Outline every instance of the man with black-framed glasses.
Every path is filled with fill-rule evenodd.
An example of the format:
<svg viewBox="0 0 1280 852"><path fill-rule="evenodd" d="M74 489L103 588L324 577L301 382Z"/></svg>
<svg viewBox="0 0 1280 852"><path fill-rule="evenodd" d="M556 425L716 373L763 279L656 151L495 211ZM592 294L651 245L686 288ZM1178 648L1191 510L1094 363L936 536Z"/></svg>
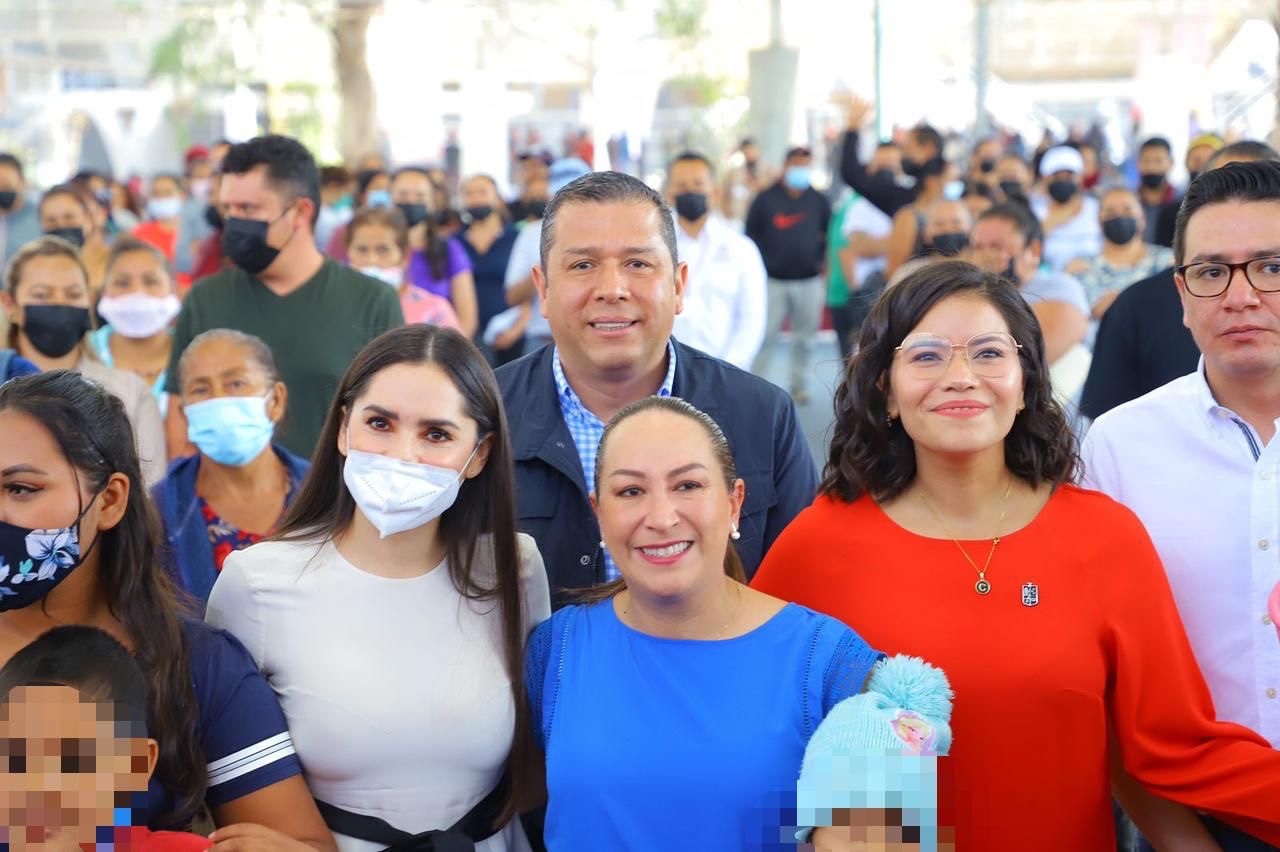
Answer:
<svg viewBox="0 0 1280 852"><path fill-rule="evenodd" d="M1163 560L1178 607L1220 719L1244 724L1280 748L1280 651L1267 601L1280 578L1280 441L1274 440L1280 418L1280 162L1236 163L1205 173L1190 187L1178 216L1174 239L1174 277L1186 325L1202 355L1197 370L1099 417L1085 439L1086 482L1129 506L1144 522ZM1217 822L1206 825L1226 852L1272 848L1231 833ZM1140 799L1131 814L1158 848L1168 820L1144 825L1143 815L1156 812Z"/></svg>

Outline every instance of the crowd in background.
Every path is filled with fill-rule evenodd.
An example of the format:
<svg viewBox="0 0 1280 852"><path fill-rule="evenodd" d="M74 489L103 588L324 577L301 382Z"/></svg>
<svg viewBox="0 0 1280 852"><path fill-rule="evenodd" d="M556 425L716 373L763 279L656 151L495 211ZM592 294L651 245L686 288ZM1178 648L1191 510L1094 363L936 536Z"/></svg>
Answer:
<svg viewBox="0 0 1280 852"><path fill-rule="evenodd" d="M431 164L320 166L300 142L277 134L189 148L184 172L125 182L87 171L49 188L31 186L19 159L0 153L0 259L7 344L0 351L0 781L5 842L61 849L97 841L150 849L474 849L479 850L1030 849L1270 850L1280 843L1280 267L1280 156L1262 141L1186 140L1187 185L1176 186L1170 140L1142 140L1129 185L1089 141L1045 142L1029 156L1008 138L973 139L964 152L926 123L886 140L865 138L875 105L850 96L837 175L817 175L803 145L770 164L746 138L728 163L690 149L669 162L661 187L535 150L513 158L514 195L483 173L452 182ZM828 398L810 385L827 326L843 362L825 460L815 465L798 412ZM764 379L783 352L790 359L783 388Z"/></svg>

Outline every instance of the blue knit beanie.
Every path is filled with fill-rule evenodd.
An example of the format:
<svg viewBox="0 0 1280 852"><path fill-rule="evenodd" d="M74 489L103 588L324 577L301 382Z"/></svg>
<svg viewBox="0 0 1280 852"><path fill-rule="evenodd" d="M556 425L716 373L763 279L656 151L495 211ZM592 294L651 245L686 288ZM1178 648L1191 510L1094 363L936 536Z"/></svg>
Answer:
<svg viewBox="0 0 1280 852"><path fill-rule="evenodd" d="M917 658L899 655L879 661L873 669L864 692L836 704L818 727L806 748L797 790L797 840L807 840L814 826L831 825L831 811L846 809L901 809L904 823L921 827L921 850L936 848L936 756L948 754L952 737L950 725L952 692L944 672Z"/></svg>

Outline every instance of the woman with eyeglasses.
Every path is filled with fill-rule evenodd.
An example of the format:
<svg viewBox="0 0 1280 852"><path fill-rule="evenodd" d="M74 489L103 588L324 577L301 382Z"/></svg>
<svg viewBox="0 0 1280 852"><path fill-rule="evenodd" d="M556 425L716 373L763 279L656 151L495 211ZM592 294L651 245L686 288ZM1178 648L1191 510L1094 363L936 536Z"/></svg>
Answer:
<svg viewBox="0 0 1280 852"><path fill-rule="evenodd" d="M1109 778L1133 779L1158 796L1206 811L1273 844L1280 842L1280 753L1246 728L1216 721L1212 700L1191 651L1158 556L1137 517L1106 496L1074 486L1078 461L1072 430L1051 391L1043 337L1031 310L1011 283L960 261L944 261L921 269L884 294L864 324L859 347L835 395L837 420L820 495L775 541L752 586L855 624L870 644L888 652L920 655L946 670L955 692L954 749L940 773L940 825L955 826L955 849L1061 851L1115 849Z"/></svg>

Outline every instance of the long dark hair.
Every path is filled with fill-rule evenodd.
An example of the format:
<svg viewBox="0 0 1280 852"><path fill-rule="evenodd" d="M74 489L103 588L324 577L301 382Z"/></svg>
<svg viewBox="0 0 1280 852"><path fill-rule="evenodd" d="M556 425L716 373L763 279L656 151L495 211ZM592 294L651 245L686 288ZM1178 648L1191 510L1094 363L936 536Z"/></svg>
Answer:
<svg viewBox="0 0 1280 852"><path fill-rule="evenodd" d="M189 818L202 805L207 787L207 764L197 736L197 711L187 644L180 617L186 609L157 552L164 539L161 521L145 489L131 425L121 399L74 371L57 370L15 379L0 385L0 410L20 411L40 423L54 438L66 458L95 494L103 489L112 473L123 473L129 481L129 497L122 520L111 529L100 532L97 544L99 581L110 613L124 628L133 645L136 658L148 681L151 736L160 743L156 777L174 794L175 806L170 814L150 814L153 823L172 824Z"/></svg>
<svg viewBox="0 0 1280 852"><path fill-rule="evenodd" d="M661 397L655 395L631 403L616 413L607 425L600 439L593 476L593 489L599 501L601 473L608 442L620 424L637 415L649 411L662 411L687 418L702 427L712 448L712 453L719 466L727 488L731 493L738 477L732 452L727 440L717 423L707 414L681 398L675 397ZM573 590L571 594L574 599L589 604L611 599L626 588L625 579L619 579L588 589ZM722 568L727 576L741 583L747 583L744 567L733 543L728 541Z"/></svg>
<svg viewBox="0 0 1280 852"><path fill-rule="evenodd" d="M961 261L938 261L911 274L882 293L862 327L857 354L850 360L834 396L835 426L820 492L850 502L865 494L882 503L900 495L917 475L914 443L900 422L888 423L887 395L895 349L936 304L957 295L985 300L1000 312L1019 348L1025 408L1017 417L1004 442L1006 467L1033 488L1047 481L1055 486L1074 479L1079 465L1076 443L1064 411L1053 395L1041 329L1029 306L1010 281Z"/></svg>
<svg viewBox="0 0 1280 852"><path fill-rule="evenodd" d="M476 421L479 437L491 439L487 461L481 473L463 481L455 503L441 516L439 528L453 584L470 600L497 600L501 608L504 651L516 713L513 745L507 764L513 787L499 825L538 803L542 795L542 778L523 675L525 635L516 524L513 463L507 421L495 376L477 347L458 332L426 324L412 324L386 332L368 344L353 361L340 382L311 461L311 469L275 537L285 541L330 540L348 530L357 507L343 480L345 457L338 451L338 436L348 414L374 377L381 371L397 364L434 365L446 372L465 401L468 416ZM491 537L497 579L491 587L480 582L473 572L482 537Z"/></svg>

